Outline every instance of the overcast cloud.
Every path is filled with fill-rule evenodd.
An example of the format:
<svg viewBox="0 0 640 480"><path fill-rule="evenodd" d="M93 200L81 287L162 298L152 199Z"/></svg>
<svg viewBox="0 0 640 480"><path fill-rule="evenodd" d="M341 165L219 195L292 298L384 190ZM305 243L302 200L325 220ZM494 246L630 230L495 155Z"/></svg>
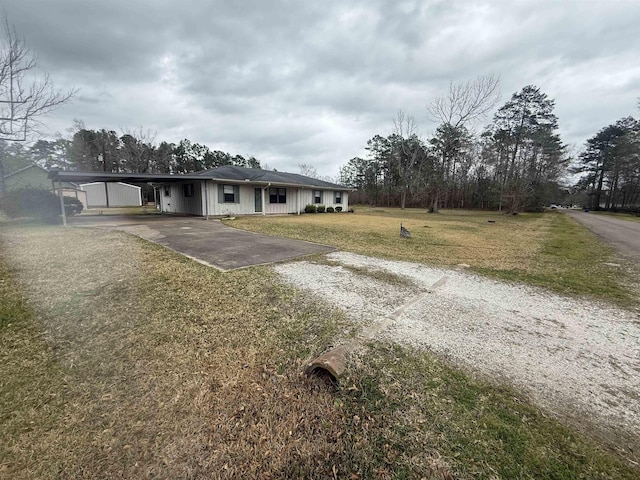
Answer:
<svg viewBox="0 0 640 480"><path fill-rule="evenodd" d="M60 89L80 88L75 100L44 119L49 137L70 127L74 118L83 120L89 129L143 128L158 132L156 139L176 142L183 138L235 154L253 155L274 169L296 172L300 163L312 164L323 175L337 176L339 166L363 152L367 140L377 134L391 134L393 117L399 109L414 117L426 138L437 126L427 118L425 105L446 90L450 81L461 82L492 73L501 78L502 103L527 84L534 84L554 100L564 142L578 147L601 128L627 115L638 116L637 99L640 95L640 72L638 31L639 1L371 1L294 1L106 0L0 0L9 18Z"/></svg>

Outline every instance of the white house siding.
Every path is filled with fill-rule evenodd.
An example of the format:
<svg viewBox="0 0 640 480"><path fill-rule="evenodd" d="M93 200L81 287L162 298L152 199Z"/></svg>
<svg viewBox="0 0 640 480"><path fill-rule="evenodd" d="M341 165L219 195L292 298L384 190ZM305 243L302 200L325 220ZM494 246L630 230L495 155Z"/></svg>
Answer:
<svg viewBox="0 0 640 480"><path fill-rule="evenodd" d="M226 184L222 183L207 182L209 189L209 214L218 216L225 215L243 215L255 213L254 194L255 185L232 184L230 183L225 185L234 185L237 189L238 197L236 202L219 202L219 188Z"/></svg>
<svg viewBox="0 0 640 480"><path fill-rule="evenodd" d="M301 204L302 211L308 205L323 205L326 207L342 207L343 211L348 211L348 191L342 191L342 203L339 204L335 202L335 190L320 190L322 193L322 200L319 204L314 203L314 193L315 189L308 189L306 188L302 191Z"/></svg>
<svg viewBox="0 0 640 480"><path fill-rule="evenodd" d="M286 188L286 203L270 203L270 197L269 188L267 188L264 193L265 209L265 214L277 214L298 213L298 188ZM282 187L272 187L275 188L284 188Z"/></svg>
<svg viewBox="0 0 640 480"><path fill-rule="evenodd" d="M220 202L219 188L223 188L224 183L217 183L210 181L177 183L167 185L171 192L170 198L164 195L164 187L160 189L161 211L175 213L184 213L205 216L207 212L209 216L263 214L255 211L255 203L254 188L265 188L259 185L251 184L227 184L235 187L237 193L236 202ZM307 188L290 187L286 189L286 203L270 203L269 188L264 189L264 198L263 209L265 214L282 214L303 212L306 205L313 203L313 191ZM325 190L323 196L323 205L335 207L335 191ZM183 183L194 183L194 196L185 198L183 194ZM348 208L348 195L347 191L342 191L342 207L345 212ZM204 192L206 187L209 192ZM208 212L206 207L208 202Z"/></svg>
<svg viewBox="0 0 640 480"><path fill-rule="evenodd" d="M168 184L160 188L160 195L161 211L171 213L179 213L197 215L205 215L206 212L203 212L203 190L201 181L186 181L184 182ZM184 187L187 183L193 185L193 195L190 197L184 197ZM167 188L170 192L170 196L166 196L165 191Z"/></svg>
<svg viewBox="0 0 640 480"><path fill-rule="evenodd" d="M119 182L115 183L93 182L95 183L83 184L80 188L86 192L88 208L105 207L121 207L142 206L141 187L140 187ZM108 203L107 200L107 191L108 193Z"/></svg>

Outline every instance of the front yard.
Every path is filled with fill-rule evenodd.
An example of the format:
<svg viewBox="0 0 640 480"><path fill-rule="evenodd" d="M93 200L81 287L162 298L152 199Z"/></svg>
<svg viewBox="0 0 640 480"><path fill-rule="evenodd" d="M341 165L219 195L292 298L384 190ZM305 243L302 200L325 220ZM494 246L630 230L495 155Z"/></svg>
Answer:
<svg viewBox="0 0 640 480"><path fill-rule="evenodd" d="M336 388L300 374L304 361L331 346L336 338L352 335L357 327L347 315L323 302L321 290L314 296L288 287L269 265L222 273L127 234L69 228L12 226L1 231L0 285L0 478L13 478L545 478L638 478L637 457L621 440L583 435L532 405L527 396L491 379L475 378L430 353L375 341ZM486 223L490 216L472 214L466 219L448 215L426 220L416 214L403 223L412 233L411 244L397 237L400 217L393 211L380 219L368 214L336 215L338 227L318 216L237 219L234 224L329 243L365 253L443 264L468 263L493 275L523 278L539 270L542 284L552 276L540 258L559 258L546 231L565 228L544 217L496 218L496 224ZM611 275L594 291L584 281L560 282L558 289L597 295L620 289Z"/></svg>

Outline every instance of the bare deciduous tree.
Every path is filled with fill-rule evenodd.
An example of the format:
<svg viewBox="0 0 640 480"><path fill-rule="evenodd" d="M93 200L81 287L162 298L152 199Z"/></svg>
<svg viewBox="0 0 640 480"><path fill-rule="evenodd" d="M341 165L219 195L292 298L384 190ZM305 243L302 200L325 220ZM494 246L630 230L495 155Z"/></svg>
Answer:
<svg viewBox="0 0 640 480"><path fill-rule="evenodd" d="M38 75L38 62L32 51L28 48L24 39L18 35L14 28L5 17L2 27L3 31L2 45L0 47L0 139L8 141L15 141L22 142L26 141L31 133L35 132L40 123L39 118L71 99L77 90L63 92L55 89L48 74L44 73ZM0 192L4 191L4 165L0 157Z"/></svg>
<svg viewBox="0 0 640 480"><path fill-rule="evenodd" d="M401 209L405 208L407 194L410 190L414 172L419 162L425 158L425 152L422 142L417 133L418 129L414 119L410 116L406 116L402 111L398 111L394 123L394 140L392 143L392 159L401 180Z"/></svg>
<svg viewBox="0 0 640 480"><path fill-rule="evenodd" d="M452 146L458 144L459 137L467 132L467 125L475 120L485 118L488 112L492 110L499 100L500 95L499 84L499 78L492 75L480 76L473 80L458 84L450 83L448 93L437 98L427 106L428 113L432 120L440 123L438 130L440 142L445 148L440 149L441 163L439 167L440 176L435 183L435 193L430 211L434 213L438 211L440 199L440 191L444 189L444 184L447 180L449 173L450 156L454 153Z"/></svg>
<svg viewBox="0 0 640 480"><path fill-rule="evenodd" d="M499 78L492 75L485 75L463 83L455 84L450 82L448 93L437 98L427 106L427 110L432 120L457 128L484 117L497 105L500 95Z"/></svg>
<svg viewBox="0 0 640 480"><path fill-rule="evenodd" d="M316 180L319 176L319 175L316 168L311 165L302 163L304 164L298 164L300 174L311 178L316 178Z"/></svg>

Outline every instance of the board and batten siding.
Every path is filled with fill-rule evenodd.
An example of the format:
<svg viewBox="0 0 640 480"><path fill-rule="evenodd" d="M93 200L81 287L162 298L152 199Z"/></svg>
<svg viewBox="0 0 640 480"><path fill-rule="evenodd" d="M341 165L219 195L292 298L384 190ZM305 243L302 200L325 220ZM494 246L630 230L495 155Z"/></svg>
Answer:
<svg viewBox="0 0 640 480"><path fill-rule="evenodd" d="M265 214L282 214L303 212L306 205L313 204L313 190L306 188L290 187L286 188L286 203L270 203L269 187L254 184L222 183L207 180L203 181L185 182L168 184L160 189L160 195L161 211L173 213L183 213L203 216L207 214L211 216L263 214L255 211L255 188L264 189L264 197L263 210ZM345 212L348 208L348 191L342 191L342 204L335 204L335 190L323 190L323 206L342 206ZM234 201L225 201L224 192L224 185L232 186L234 194ZM185 197L183 184L190 183L194 185L192 197ZM168 188L171 196L166 196L165 192Z"/></svg>
<svg viewBox="0 0 640 480"><path fill-rule="evenodd" d="M320 190L322 198L320 203L315 203L314 192L318 189L302 189L301 206L302 212L307 205L323 205L326 207L332 207L334 208L338 206L342 207L343 211L348 211L348 191L340 190ZM342 199L342 203L336 203L336 192L341 192Z"/></svg>
<svg viewBox="0 0 640 480"><path fill-rule="evenodd" d="M160 195L161 211L171 213L180 213L204 216L206 212L203 211L203 192L202 181L187 181L178 183L166 184L160 190ZM186 196L185 193L190 193L192 196ZM185 187L190 184L192 187Z"/></svg>
<svg viewBox="0 0 640 480"><path fill-rule="evenodd" d="M125 207L142 206L141 187L120 182L94 182L81 185L81 189L87 192L87 202L88 208L103 207Z"/></svg>
<svg viewBox="0 0 640 480"><path fill-rule="evenodd" d="M209 190L209 214L218 216L227 215L243 215L255 213L254 194L255 185L231 184L208 182ZM233 185L235 202L225 202L223 190L224 185Z"/></svg>

